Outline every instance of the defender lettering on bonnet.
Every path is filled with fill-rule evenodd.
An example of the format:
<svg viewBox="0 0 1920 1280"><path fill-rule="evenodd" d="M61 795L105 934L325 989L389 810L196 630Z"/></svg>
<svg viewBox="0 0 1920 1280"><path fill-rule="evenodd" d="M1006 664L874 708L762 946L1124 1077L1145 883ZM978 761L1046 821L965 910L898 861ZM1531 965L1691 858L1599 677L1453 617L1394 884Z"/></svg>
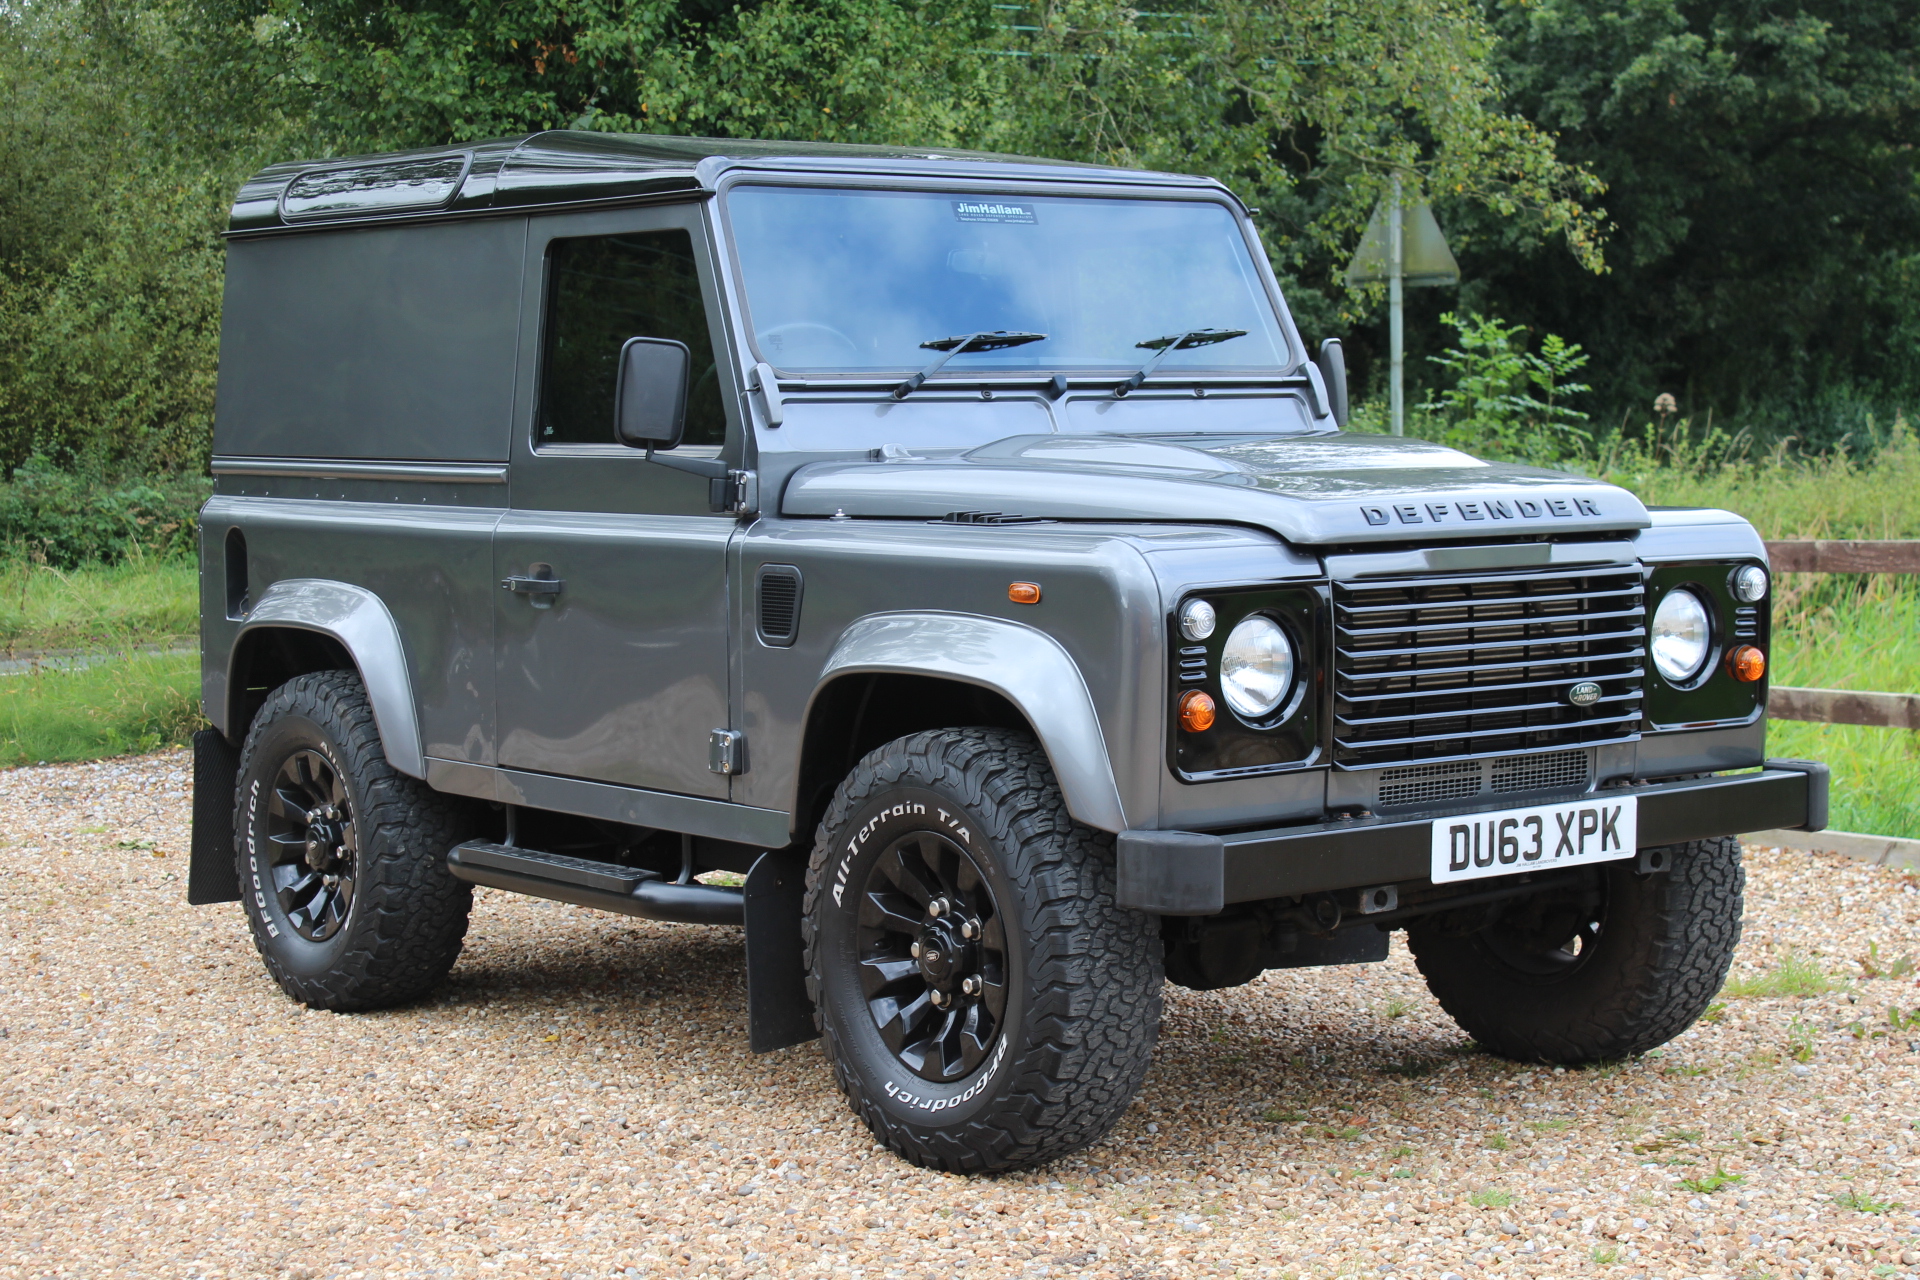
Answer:
<svg viewBox="0 0 1920 1280"><path fill-rule="evenodd" d="M1602 515L1598 500L1579 497L1571 499L1536 500L1505 498L1383 505L1362 504L1359 509L1368 526L1385 526L1395 519L1402 524L1442 524L1454 521L1537 519L1542 517L1569 518L1581 515L1595 517Z"/></svg>

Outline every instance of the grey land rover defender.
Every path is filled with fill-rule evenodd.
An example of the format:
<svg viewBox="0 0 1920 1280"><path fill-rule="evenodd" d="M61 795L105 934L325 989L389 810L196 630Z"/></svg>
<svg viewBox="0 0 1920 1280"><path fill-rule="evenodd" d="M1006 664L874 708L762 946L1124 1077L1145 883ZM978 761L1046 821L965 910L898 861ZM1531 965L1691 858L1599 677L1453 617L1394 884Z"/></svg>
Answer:
<svg viewBox="0 0 1920 1280"><path fill-rule="evenodd" d="M1337 343L1308 353L1240 201L1213 180L969 153L553 132L434 151L269 167L241 189L230 223L211 498L201 519L204 730L197 738L191 902L241 901L269 972L294 1000L349 1011L416 999L456 961L475 883L651 919L745 926L749 1040L762 1051L820 1036L840 1086L877 1139L913 1162L964 1172L1028 1166L1097 1141L1131 1102L1154 1047L1164 979L1197 989L1245 984L1266 969L1379 961L1400 928L1439 1002L1481 1046L1518 1059L1571 1063L1643 1052L1686 1029L1720 986L1741 926L1740 831L1823 824L1825 770L1764 757L1770 605L1765 547L1745 521L1719 510L1649 510L1624 490L1567 473L1487 463L1422 441L1345 433L1347 379ZM711 870L745 873L743 889L700 882Z"/></svg>

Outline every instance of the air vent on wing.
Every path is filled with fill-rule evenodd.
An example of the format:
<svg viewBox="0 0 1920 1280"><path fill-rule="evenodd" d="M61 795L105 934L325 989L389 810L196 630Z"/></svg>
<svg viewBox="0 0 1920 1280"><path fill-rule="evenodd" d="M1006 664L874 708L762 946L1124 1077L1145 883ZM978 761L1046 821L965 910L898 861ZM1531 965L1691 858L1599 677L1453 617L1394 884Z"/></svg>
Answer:
<svg viewBox="0 0 1920 1280"><path fill-rule="evenodd" d="M771 646L784 647L792 645L797 635L803 581L797 567L782 565L764 565L759 569L757 586L758 632L762 642Z"/></svg>

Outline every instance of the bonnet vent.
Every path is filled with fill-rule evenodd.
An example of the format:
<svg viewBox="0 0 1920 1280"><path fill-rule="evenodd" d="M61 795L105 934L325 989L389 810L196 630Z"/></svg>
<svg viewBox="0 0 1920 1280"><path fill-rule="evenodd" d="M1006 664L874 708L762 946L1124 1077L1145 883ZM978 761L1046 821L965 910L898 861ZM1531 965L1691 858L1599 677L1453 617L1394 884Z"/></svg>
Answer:
<svg viewBox="0 0 1920 1280"><path fill-rule="evenodd" d="M765 565L760 568L758 575L758 633L762 642L771 646L784 647L792 645L796 637L801 602L802 578L797 567L781 565Z"/></svg>

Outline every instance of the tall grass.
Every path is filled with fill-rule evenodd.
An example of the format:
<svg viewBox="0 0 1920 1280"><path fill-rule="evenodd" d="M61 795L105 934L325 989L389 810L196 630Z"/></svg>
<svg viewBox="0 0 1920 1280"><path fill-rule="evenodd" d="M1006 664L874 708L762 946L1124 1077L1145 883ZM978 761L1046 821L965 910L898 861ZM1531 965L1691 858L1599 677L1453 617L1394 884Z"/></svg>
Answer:
<svg viewBox="0 0 1920 1280"><path fill-rule="evenodd" d="M181 743L200 725L198 658L192 654L137 654L75 669L44 667L0 677L0 766L92 759L151 750Z"/></svg>
<svg viewBox="0 0 1920 1280"><path fill-rule="evenodd" d="M1876 449L1858 454L1841 448L1821 455L1801 455L1787 441L1761 455L1752 457L1744 437L1714 429L1695 432L1687 422L1611 439L1585 468L1638 494L1649 505L1727 508L1740 513L1767 538L1920 539L1920 442L1906 417L1896 417Z"/></svg>
<svg viewBox="0 0 1920 1280"><path fill-rule="evenodd" d="M0 647L9 655L53 649L104 650L191 642L198 632L197 569L192 560L179 558L90 565L64 570L17 557L0 563Z"/></svg>

